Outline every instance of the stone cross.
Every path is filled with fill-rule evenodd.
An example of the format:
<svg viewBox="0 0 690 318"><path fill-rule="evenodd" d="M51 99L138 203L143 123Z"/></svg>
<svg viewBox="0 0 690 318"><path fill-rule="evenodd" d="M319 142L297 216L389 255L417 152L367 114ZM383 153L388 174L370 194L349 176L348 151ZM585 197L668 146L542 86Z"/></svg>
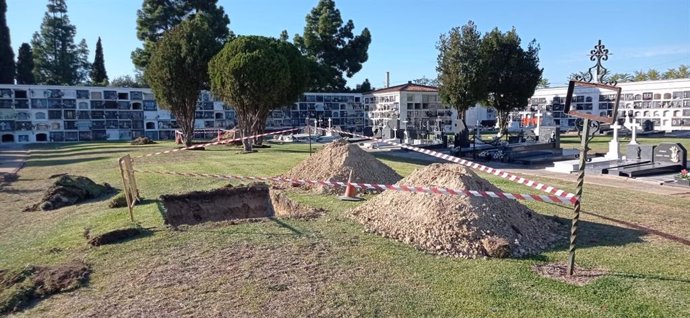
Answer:
<svg viewBox="0 0 690 318"><path fill-rule="evenodd" d="M605 158L615 159L619 159L620 155L619 151L618 130L623 126L620 126L616 121L614 124L610 126L613 130L613 137L611 141L609 143L609 149L606 155L605 154Z"/></svg>
<svg viewBox="0 0 690 318"><path fill-rule="evenodd" d="M632 135L630 143L632 145L636 145L638 144L636 139L637 135L637 129L642 126L633 119L631 125L630 130L631 128Z"/></svg>

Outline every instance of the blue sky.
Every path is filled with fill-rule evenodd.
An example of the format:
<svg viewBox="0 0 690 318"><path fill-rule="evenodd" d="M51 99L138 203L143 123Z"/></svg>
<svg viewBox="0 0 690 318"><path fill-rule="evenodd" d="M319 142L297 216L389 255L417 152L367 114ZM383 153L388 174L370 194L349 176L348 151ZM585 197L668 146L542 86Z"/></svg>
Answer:
<svg viewBox="0 0 690 318"><path fill-rule="evenodd" d="M391 84L398 84L424 76L431 78L436 76L436 43L440 34L473 19L482 33L497 27L504 31L514 26L525 44L535 38L541 47L540 57L545 76L554 86L565 83L568 74L586 69L592 65L587 54L600 38L612 54L604 65L612 72L628 72L655 68L661 71L683 64L690 64L690 0L615 0L603 1L583 0L477 1L441 0L335 0L344 20L353 19L357 33L367 26L372 34L368 63L348 82L352 87L368 77L374 87L383 86L386 71L391 71ZM129 53L141 44L136 37L136 12L143 2L138 0L67 0L70 20L77 26L76 43L83 37L87 40L92 56L98 36L102 37L107 71L110 78L134 73ZM230 29L241 35L277 36L286 28L291 37L304 29L304 16L317 4L318 0L219 0L231 20ZM29 42L33 33L39 29L46 7L47 0L8 0L7 18L15 53L22 42Z"/></svg>

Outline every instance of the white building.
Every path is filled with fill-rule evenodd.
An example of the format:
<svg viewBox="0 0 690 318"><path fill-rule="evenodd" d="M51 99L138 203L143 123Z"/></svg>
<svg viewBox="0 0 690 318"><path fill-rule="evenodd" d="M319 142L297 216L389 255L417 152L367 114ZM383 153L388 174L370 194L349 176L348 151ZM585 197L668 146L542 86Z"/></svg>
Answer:
<svg viewBox="0 0 690 318"><path fill-rule="evenodd" d="M647 81L619 83L617 86L622 88L621 96L618 109L619 113L617 118L621 119L625 117L625 112L632 112L636 121L643 125L648 121L653 123L655 130L667 131L682 130L690 130L690 79ZM563 112L567 91L567 87L550 88L538 89L529 101L526 110L535 112L539 110L552 112L555 124L566 130L574 127L575 118L569 116ZM571 107L588 113L600 115L610 115L615 103L615 95L610 91L604 91L597 89L588 89L577 92L574 95Z"/></svg>
<svg viewBox="0 0 690 318"><path fill-rule="evenodd" d="M376 132L383 132L384 138L403 138L395 135L402 129L412 139L425 139L430 135L437 135L441 132L449 133L458 131L457 120L458 116L456 111L442 105L436 87L415 84L408 82L407 84L399 85L372 91L364 95L364 103L368 113L369 126Z"/></svg>

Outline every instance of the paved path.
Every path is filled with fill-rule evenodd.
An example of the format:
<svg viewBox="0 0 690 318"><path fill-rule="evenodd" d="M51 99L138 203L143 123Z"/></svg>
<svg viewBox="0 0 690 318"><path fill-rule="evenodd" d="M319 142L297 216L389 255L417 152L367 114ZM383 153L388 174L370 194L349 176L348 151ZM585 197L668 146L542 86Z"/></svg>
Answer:
<svg viewBox="0 0 690 318"><path fill-rule="evenodd" d="M0 181L2 181L2 177L8 174L14 174L18 172L23 166L29 156L29 151L22 145L2 145L0 148Z"/></svg>
<svg viewBox="0 0 690 318"><path fill-rule="evenodd" d="M632 190L635 191L665 195L670 195L690 198L690 187L674 186L661 182L662 178L629 178L614 176L597 174L587 170L585 180L585 184L598 185ZM484 162L476 161L479 163L495 168L510 172L518 175L543 177L573 182L577 181L577 173L566 174L544 170L543 168L552 164L542 165L528 166L516 164L508 164L494 161ZM378 154L387 159L412 160L424 164L429 164L437 162L441 162L446 163L447 161L423 154L410 151L403 151L393 148L391 149L378 149L376 150L364 149L374 154Z"/></svg>

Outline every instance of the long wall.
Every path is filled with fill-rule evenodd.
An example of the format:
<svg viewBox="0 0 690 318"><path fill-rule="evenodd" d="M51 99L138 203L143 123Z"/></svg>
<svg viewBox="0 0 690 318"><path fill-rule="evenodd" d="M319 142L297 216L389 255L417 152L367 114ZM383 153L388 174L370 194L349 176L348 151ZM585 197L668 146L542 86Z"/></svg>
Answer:
<svg viewBox="0 0 690 318"><path fill-rule="evenodd" d="M177 127L175 119L169 111L160 109L150 89L105 87L89 87L30 85L0 85L0 137L3 143L60 142L111 140L128 140L141 136L147 136L156 140L174 139L174 132ZM267 130L303 126L308 118L317 119L317 123L324 127L328 125L327 120L331 117L332 124L353 132L363 132L367 122L361 94L355 93L306 93L295 104L273 111L267 123ZM195 129L229 129L235 126L235 113L232 107L214 99L208 91L200 92L197 108Z"/></svg>

